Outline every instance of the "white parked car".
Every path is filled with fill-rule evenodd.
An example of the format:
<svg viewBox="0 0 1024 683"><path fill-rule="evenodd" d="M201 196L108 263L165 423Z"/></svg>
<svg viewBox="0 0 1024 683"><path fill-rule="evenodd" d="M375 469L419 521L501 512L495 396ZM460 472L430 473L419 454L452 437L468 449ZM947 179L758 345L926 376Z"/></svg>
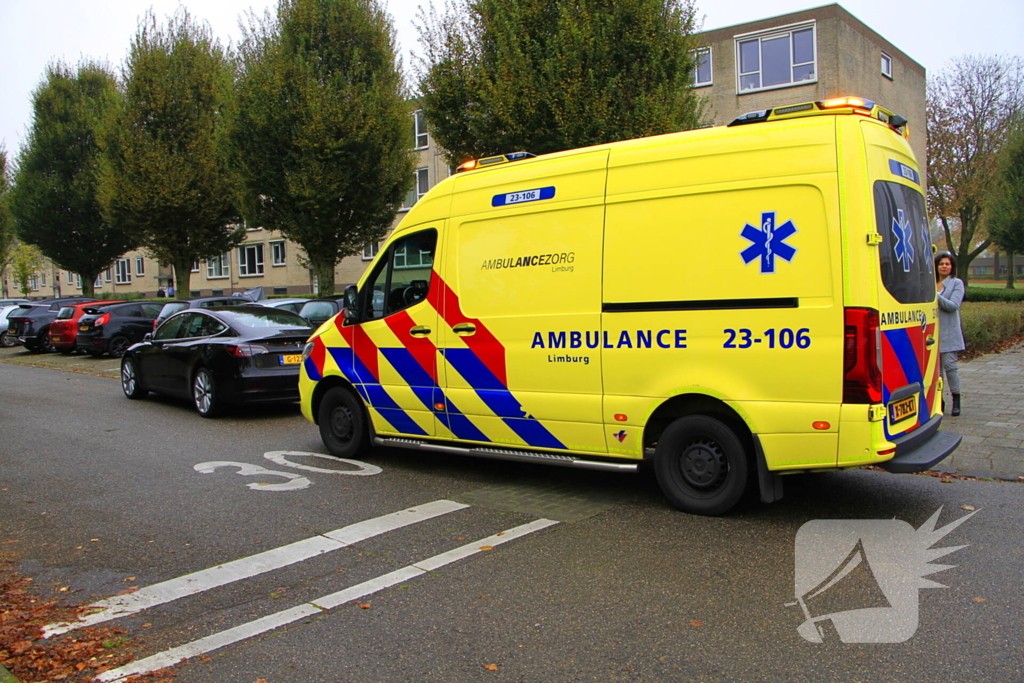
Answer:
<svg viewBox="0 0 1024 683"><path fill-rule="evenodd" d="M13 300L0 300L0 346L7 348L15 345L19 342L12 336L8 336L8 326L7 317L10 312L18 308L20 303L27 302L27 300L21 299Z"/></svg>

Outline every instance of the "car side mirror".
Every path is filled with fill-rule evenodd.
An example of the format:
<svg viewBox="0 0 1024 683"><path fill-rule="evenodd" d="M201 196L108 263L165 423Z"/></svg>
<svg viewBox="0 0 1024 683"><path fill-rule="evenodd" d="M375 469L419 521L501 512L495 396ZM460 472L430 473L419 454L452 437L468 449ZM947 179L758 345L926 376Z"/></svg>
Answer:
<svg viewBox="0 0 1024 683"><path fill-rule="evenodd" d="M146 333L143 338L143 342L147 342L147 343L152 341L153 337L152 333Z"/></svg>
<svg viewBox="0 0 1024 683"><path fill-rule="evenodd" d="M358 303L358 290L356 285L349 285L344 292L344 307L343 316L346 321L357 321L359 318Z"/></svg>

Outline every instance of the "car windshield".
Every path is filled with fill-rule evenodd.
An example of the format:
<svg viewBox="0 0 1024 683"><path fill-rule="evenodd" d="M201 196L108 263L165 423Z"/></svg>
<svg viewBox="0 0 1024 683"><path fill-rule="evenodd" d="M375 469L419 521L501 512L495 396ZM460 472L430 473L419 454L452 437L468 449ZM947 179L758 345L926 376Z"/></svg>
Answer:
<svg viewBox="0 0 1024 683"><path fill-rule="evenodd" d="M61 308L57 316L56 320L64 320L72 318L76 309L70 305L65 307Z"/></svg>
<svg viewBox="0 0 1024 683"><path fill-rule="evenodd" d="M165 303L158 316L159 319L164 319L169 317L175 313L184 310L188 307L188 304L184 302Z"/></svg>
<svg viewBox="0 0 1024 683"><path fill-rule="evenodd" d="M252 307L252 310L234 310L229 312L225 311L223 315L234 325L251 328L303 329L310 330L310 326L308 322L296 314L284 310L261 307Z"/></svg>

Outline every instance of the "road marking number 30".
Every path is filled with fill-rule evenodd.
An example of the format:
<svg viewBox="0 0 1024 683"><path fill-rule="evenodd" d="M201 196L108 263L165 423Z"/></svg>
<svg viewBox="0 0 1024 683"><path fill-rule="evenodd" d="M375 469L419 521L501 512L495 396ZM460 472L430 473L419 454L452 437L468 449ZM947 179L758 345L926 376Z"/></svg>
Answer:
<svg viewBox="0 0 1024 683"><path fill-rule="evenodd" d="M265 458L279 465L310 472L348 476L368 476L382 473L380 467L354 460L344 459L317 453L297 451L271 451L263 454ZM271 476L282 477L288 481L272 484L251 482L246 486L252 490L267 491L289 491L305 489L313 483L306 477L290 472L268 469L258 465L231 461L210 461L194 465L194 470L203 474L211 473L220 468L229 467L237 468L237 474L244 476ZM296 463L289 460L289 456L294 457L305 457L322 458L335 463L344 463L355 468L342 470L325 468Z"/></svg>

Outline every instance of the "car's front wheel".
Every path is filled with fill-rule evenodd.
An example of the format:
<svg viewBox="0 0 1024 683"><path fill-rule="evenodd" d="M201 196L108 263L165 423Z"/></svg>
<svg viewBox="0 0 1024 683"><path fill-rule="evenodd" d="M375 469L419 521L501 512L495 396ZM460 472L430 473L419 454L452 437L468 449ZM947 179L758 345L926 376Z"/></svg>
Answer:
<svg viewBox="0 0 1024 683"><path fill-rule="evenodd" d="M717 515L725 513L739 501L745 490L748 478L748 458L741 440L729 426L716 418L706 415L691 415L674 420L660 436L655 455L655 472L660 488L671 503L683 511L704 515Z"/></svg>
<svg viewBox="0 0 1024 683"><path fill-rule="evenodd" d="M194 406L201 416L207 418L214 417L222 411L222 405L213 375L205 368L200 368L194 376L192 386L192 394Z"/></svg>
<svg viewBox="0 0 1024 683"><path fill-rule="evenodd" d="M318 414L318 423L322 441L332 455L341 458L353 458L368 446L369 436L365 415L360 400L349 390L343 387L335 387L328 391L321 402Z"/></svg>
<svg viewBox="0 0 1024 683"><path fill-rule="evenodd" d="M133 358L123 358L121 365L121 383L124 394L130 399L140 399L145 397L148 391L143 388L140 382L137 361Z"/></svg>

